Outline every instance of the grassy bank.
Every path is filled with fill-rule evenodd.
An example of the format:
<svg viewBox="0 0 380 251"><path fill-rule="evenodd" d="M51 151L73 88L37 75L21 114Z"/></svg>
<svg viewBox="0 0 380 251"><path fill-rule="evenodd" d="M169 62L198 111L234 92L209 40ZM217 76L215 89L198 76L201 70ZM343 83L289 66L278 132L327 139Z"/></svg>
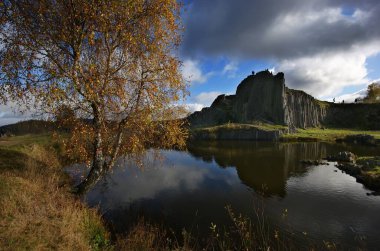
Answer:
<svg viewBox="0 0 380 251"><path fill-rule="evenodd" d="M211 133L215 132L219 130L228 130L249 129L257 129L265 131L285 130L288 128L285 126L281 125L265 124L267 123L256 122L258 123L249 124L229 123L221 125L206 127L193 128L192 131L207 131Z"/></svg>
<svg viewBox="0 0 380 251"><path fill-rule="evenodd" d="M221 125L215 126L195 128L190 128L190 134L192 139L205 140L262 140L269 141L278 140L280 135L285 131L287 131L287 126L267 124L258 122L251 124L245 124L229 123Z"/></svg>
<svg viewBox="0 0 380 251"><path fill-rule="evenodd" d="M369 175L375 176L379 176L380 178L380 156L373 156L369 157L368 156L364 157L358 157L357 162L357 163L366 167L366 168L365 172Z"/></svg>
<svg viewBox="0 0 380 251"><path fill-rule="evenodd" d="M352 135L365 134L373 136L375 139L380 140L380 131L369 131L365 130L347 129L338 129L324 128L326 129L318 128L309 128L307 129L297 129L297 133L290 133L282 135L281 140L286 141L334 141L343 139L347 136Z"/></svg>
<svg viewBox="0 0 380 251"><path fill-rule="evenodd" d="M57 155L57 148L52 143L51 135L43 135L30 135L4 138L0 138L0 244L1 250L106 250L110 248L108 234L97 211L86 207L70 193L70 180L63 173Z"/></svg>
<svg viewBox="0 0 380 251"><path fill-rule="evenodd" d="M380 192L380 156L372 156L370 157L359 157L357 160L357 164L361 165L359 177L359 181L371 189L371 188L377 191L378 192Z"/></svg>
<svg viewBox="0 0 380 251"><path fill-rule="evenodd" d="M375 131L354 129L321 128L296 129L296 132L291 133L287 133L287 127L282 125L275 125L257 122L252 124L245 124L231 123L215 126L192 128L190 130L190 134L195 138L220 139L221 135L228 133L234 136L233 132L236 132L237 138L235 139L244 139L244 135L248 137L245 139L251 139L249 132L259 131L264 133L269 132L279 132L280 137L279 138L280 141L320 141L333 142L343 140L346 136L355 135L361 135L366 134L374 137L375 140L380 141L380 130ZM239 134L237 132L245 132ZM265 136L264 138L261 140L265 140Z"/></svg>

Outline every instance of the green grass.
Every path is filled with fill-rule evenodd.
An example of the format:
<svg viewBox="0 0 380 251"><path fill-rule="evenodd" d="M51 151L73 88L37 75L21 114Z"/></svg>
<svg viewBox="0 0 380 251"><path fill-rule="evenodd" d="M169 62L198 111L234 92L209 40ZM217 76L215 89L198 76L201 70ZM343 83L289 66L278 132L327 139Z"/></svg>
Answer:
<svg viewBox="0 0 380 251"><path fill-rule="evenodd" d="M205 127L195 128L192 130L197 131L206 131L211 133L214 132L221 130L235 130L242 129L246 130L251 129L257 129L267 131L286 130L288 126L278 125L268 124L264 123L256 122L252 124L228 123L226 124L215 126Z"/></svg>
<svg viewBox="0 0 380 251"><path fill-rule="evenodd" d="M363 171L367 174L373 176L380 176L380 157L378 156L363 156L357 158L357 163L363 165L369 165L370 167L368 171Z"/></svg>
<svg viewBox="0 0 380 251"><path fill-rule="evenodd" d="M297 129L297 133L287 134L283 135L282 138L283 140L288 141L308 139L311 139L321 141L334 141L338 139L342 139L347 136L349 135L364 134L370 135L376 137L374 138L380 140L380 131L370 131L350 129L329 129L313 128L310 128L306 129Z"/></svg>
<svg viewBox="0 0 380 251"><path fill-rule="evenodd" d="M368 173L375 176L379 176L380 174L380 166L376 166L370 171L368 171Z"/></svg>
<svg viewBox="0 0 380 251"><path fill-rule="evenodd" d="M19 136L15 136L0 138L0 147L21 147L27 145L35 144L40 145L48 145L52 140L52 134L48 133L44 134L30 134Z"/></svg>
<svg viewBox="0 0 380 251"><path fill-rule="evenodd" d="M323 101L317 99L313 100L322 108L325 108L329 106L331 104L329 102Z"/></svg>
<svg viewBox="0 0 380 251"><path fill-rule="evenodd" d="M85 211L83 222L84 231L87 233L87 237L90 241L90 245L92 249L93 250L97 251L104 250L113 250L113 247L111 243L109 238L109 234L106 229L101 223L98 218L91 213Z"/></svg>
<svg viewBox="0 0 380 251"><path fill-rule="evenodd" d="M35 145L46 146L51 145L52 139L52 134L43 134L33 135L29 134L22 136L16 136L0 138L0 170L9 169L7 170L17 169L19 170L25 166L25 162L28 158L28 154L30 149L30 146Z"/></svg>
<svg viewBox="0 0 380 251"><path fill-rule="evenodd" d="M350 135L365 134L373 136L375 139L380 140L380 130L376 131L362 130L354 129L350 129L324 128L326 129L318 128L308 128L306 129L297 129L297 133L287 133L281 136L281 140L286 141L311 141L335 141L338 139L342 139L347 136ZM231 130L242 130L257 129L265 131L269 131L286 130L287 126L262 123L258 122L254 122L253 124L247 124L229 123L221 125L216 126L193 128L192 131L194 133L203 132L207 133L212 134L222 131Z"/></svg>

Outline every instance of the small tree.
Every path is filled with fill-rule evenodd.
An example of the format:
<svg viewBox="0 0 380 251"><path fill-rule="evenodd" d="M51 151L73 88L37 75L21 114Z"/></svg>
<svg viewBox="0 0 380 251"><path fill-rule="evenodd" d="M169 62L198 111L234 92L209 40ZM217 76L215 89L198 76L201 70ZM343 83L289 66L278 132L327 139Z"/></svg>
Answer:
<svg viewBox="0 0 380 251"><path fill-rule="evenodd" d="M111 0L107 1L95 0L4 0L0 7L1 14L0 43L1 54L0 73L3 92L17 93L19 97L28 97L28 104L34 104L38 108L58 119L62 119L65 127L70 126L71 137L65 143L68 153L87 163L90 168L89 174L77 188L79 192L85 191L115 164L116 159L127 154L141 153L148 146L161 146L184 145L185 133L181 121L177 119L182 111L173 103L185 97L186 87L179 70L180 64L175 54L180 42L179 6L175 0Z"/></svg>
<svg viewBox="0 0 380 251"><path fill-rule="evenodd" d="M373 83L369 85L367 89L367 94L365 98L364 96L363 102L370 103L380 103L380 83Z"/></svg>

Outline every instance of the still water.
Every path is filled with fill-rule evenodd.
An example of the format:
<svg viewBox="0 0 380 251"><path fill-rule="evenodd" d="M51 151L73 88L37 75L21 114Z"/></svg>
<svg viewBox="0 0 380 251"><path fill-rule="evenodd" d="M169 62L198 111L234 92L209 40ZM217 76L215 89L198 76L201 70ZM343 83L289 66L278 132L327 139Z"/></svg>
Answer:
<svg viewBox="0 0 380 251"><path fill-rule="evenodd" d="M98 206L106 219L118 233L124 232L141 216L151 221L163 224L179 234L183 228L203 237L209 232L211 221L220 227L231 223L225 208L229 204L235 212L248 216L253 216L255 207L264 204L265 214L271 224L284 232L291 233L297 241L306 238L312 242L332 241L342 247L361 246L370 249L380 249L380 196L373 195L352 177L341 172L331 163L326 166L304 166L299 161L305 159L319 159L343 150L348 150L360 155L380 155L379 149L375 147L352 146L322 143L288 143L234 142L195 142L188 147L188 151L160 150L160 158L155 158L153 152L147 153L143 170L128 161L120 161L117 168L85 195L84 200L91 206Z"/></svg>

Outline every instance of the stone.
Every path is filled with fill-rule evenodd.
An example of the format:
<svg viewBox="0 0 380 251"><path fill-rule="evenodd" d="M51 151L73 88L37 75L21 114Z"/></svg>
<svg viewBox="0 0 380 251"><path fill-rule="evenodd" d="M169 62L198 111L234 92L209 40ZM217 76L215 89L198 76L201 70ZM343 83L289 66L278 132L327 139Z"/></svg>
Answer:
<svg viewBox="0 0 380 251"><path fill-rule="evenodd" d="M329 161L344 162L348 162L355 163L357 158L357 157L354 153L346 151L342 152L340 152L336 155L332 155L327 157L326 159Z"/></svg>
<svg viewBox="0 0 380 251"><path fill-rule="evenodd" d="M329 164L325 161L321 160L301 160L300 163L306 165L316 165L314 166L321 165L327 165Z"/></svg>
<svg viewBox="0 0 380 251"><path fill-rule="evenodd" d="M240 123L252 123L259 121L271 124L286 125L290 128L303 128L320 126L321 117L325 114L324 110L314 98L304 92L290 89L285 86L285 81L284 74L281 72L275 75L268 71L263 71L254 75L250 75L239 84L235 95L222 95L218 96L209 108L202 109L202 111L191 114L188 118L190 125L194 127L218 125L229 122Z"/></svg>
<svg viewBox="0 0 380 251"><path fill-rule="evenodd" d="M376 138L375 140L374 136L365 134L357 134L355 135L349 135L345 137L342 141L345 142L350 143L367 145L372 146L376 146Z"/></svg>
<svg viewBox="0 0 380 251"><path fill-rule="evenodd" d="M338 164L337 167L338 168L348 174L355 176L361 174L361 170L362 171L360 166L355 164L355 163L346 162L342 162Z"/></svg>

